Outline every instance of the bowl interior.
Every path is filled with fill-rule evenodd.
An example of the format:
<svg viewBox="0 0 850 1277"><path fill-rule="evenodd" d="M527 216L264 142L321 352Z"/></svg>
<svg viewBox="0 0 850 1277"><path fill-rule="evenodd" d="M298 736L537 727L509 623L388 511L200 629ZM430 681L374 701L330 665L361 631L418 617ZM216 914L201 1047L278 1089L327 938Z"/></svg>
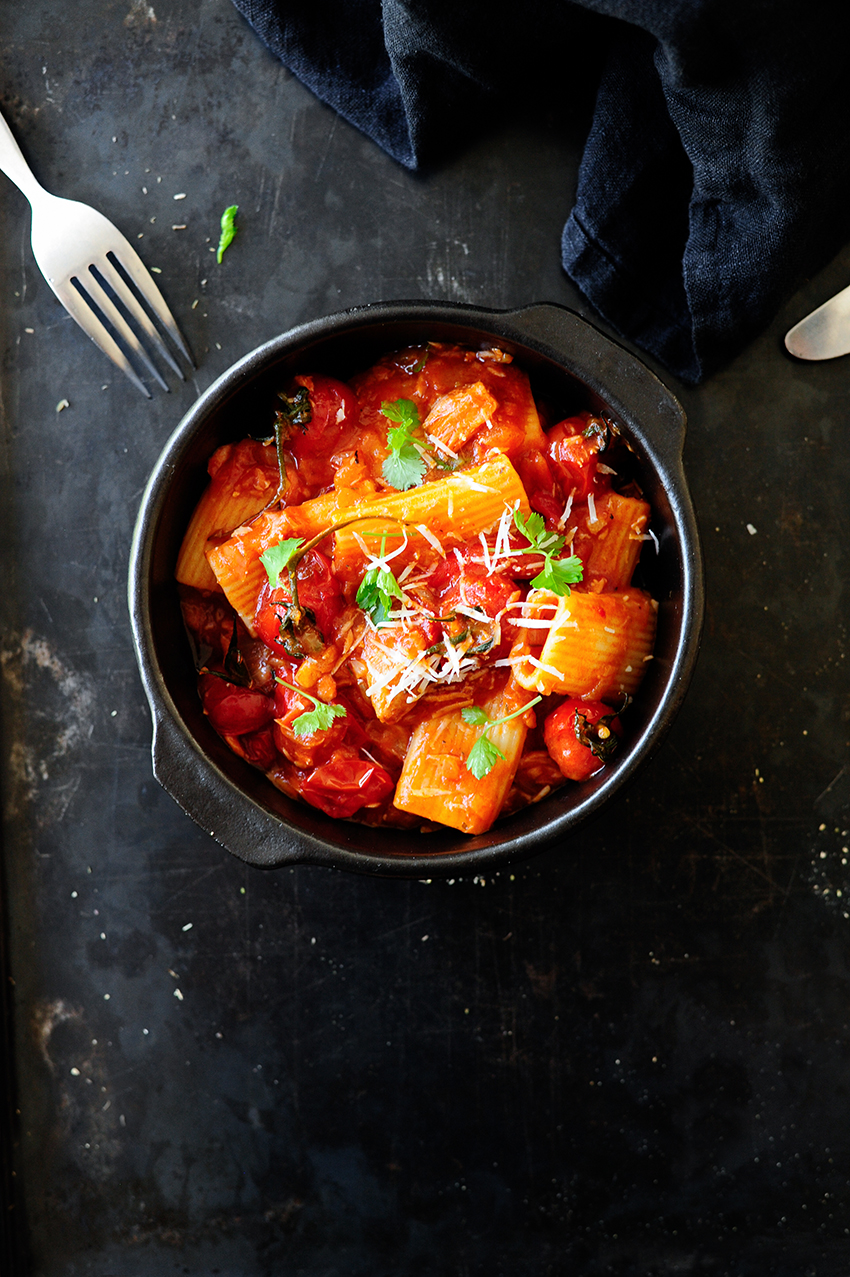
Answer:
<svg viewBox="0 0 850 1277"><path fill-rule="evenodd" d="M171 759L156 769L160 780L187 811L234 853L255 864L272 865L303 860L374 872L451 872L531 852L549 840L563 838L625 782L659 740L680 702L698 639L693 602L698 551L687 515L690 508L680 468L680 438L662 459L653 436L653 423L614 408L581 375L582 351L572 361L541 343L511 339L511 324L499 314L446 317L443 307L440 316L391 317L354 312L284 335L250 355L216 383L191 410L166 447L140 510L131 592L140 668L156 722L170 720ZM324 372L344 380L386 352L428 339L475 346L494 342L511 351L529 375L536 398L550 401L564 416L585 408L610 411L629 442L636 474L653 511L651 525L659 543L646 542L639 567L639 583L660 602L656 654L627 718L627 746L603 775L580 785L569 783L539 803L497 823L488 833L472 837L449 830L427 833L378 829L333 819L308 806L291 801L223 744L202 712L174 579L176 558L187 523L207 481L206 463L217 446L269 428L278 390L296 373Z"/></svg>

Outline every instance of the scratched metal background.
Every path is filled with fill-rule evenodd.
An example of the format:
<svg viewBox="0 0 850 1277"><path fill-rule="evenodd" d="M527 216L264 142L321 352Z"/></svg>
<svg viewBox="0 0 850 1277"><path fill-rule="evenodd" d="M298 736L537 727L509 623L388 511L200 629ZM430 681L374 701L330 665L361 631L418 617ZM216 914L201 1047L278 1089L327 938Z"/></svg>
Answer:
<svg viewBox="0 0 850 1277"><path fill-rule="evenodd" d="M850 1266L850 686L846 662L850 531L850 362L800 366L782 353L783 330L850 277L850 249L792 299L770 329L728 369L692 392L668 379L690 415L686 457L708 559L708 618L698 676L673 732L638 784L577 840L480 881L372 881L312 868L266 874L244 868L188 821L150 778L148 713L134 664L125 600L127 550L142 486L164 441L193 398L238 356L290 325L358 302L424 296L503 306L548 299L587 310L560 270L557 244L574 183L584 124L555 112L477 132L439 171L411 177L325 108L271 58L226 0L43 0L3 7L1 106L47 188L96 204L120 225L152 266L200 361L197 376L146 403L72 325L32 264L25 200L1 178L3 770L4 1020L4 1274L61 1277L457 1275L845 1274ZM223 206L238 202L240 234L219 268L210 252Z"/></svg>

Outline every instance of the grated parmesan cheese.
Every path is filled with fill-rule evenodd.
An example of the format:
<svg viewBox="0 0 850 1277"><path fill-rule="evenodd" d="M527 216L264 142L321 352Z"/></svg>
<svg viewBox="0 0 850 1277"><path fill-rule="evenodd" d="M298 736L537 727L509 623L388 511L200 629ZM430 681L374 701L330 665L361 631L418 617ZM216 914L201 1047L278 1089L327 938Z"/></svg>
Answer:
<svg viewBox="0 0 850 1277"><path fill-rule="evenodd" d="M442 558L446 557L445 549L434 533L423 524L415 525L416 529L424 538L438 553Z"/></svg>
<svg viewBox="0 0 850 1277"><path fill-rule="evenodd" d="M435 436L427 435L426 437L436 450L446 455L455 460L459 460L459 455L448 446Z"/></svg>
<svg viewBox="0 0 850 1277"><path fill-rule="evenodd" d="M568 498L563 512L558 521L558 526L562 531L566 524L566 523L570 516L572 509L573 501L575 492L575 488L573 488Z"/></svg>

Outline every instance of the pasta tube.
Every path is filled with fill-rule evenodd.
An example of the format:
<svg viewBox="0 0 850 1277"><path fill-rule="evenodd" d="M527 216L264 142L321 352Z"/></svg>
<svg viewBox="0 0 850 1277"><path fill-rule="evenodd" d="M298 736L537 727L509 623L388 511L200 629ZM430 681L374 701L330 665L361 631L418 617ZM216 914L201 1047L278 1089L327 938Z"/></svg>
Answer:
<svg viewBox="0 0 850 1277"><path fill-rule="evenodd" d="M527 735L526 713L488 729L465 723L460 707L447 712L441 711L419 723L413 733L396 790L394 804L399 810L435 821L471 834L486 832L497 817L511 788ZM495 720L513 712L529 700L528 694L509 676L499 681L479 702L489 720ZM491 741L504 756L495 763L487 775L478 780L466 766L468 755L484 729Z"/></svg>
<svg viewBox="0 0 850 1277"><path fill-rule="evenodd" d="M555 693L585 699L598 699L615 702L625 696L633 696L643 676L647 660L651 657L656 627L657 604L643 591L629 589L620 593L580 593L575 591L560 600L539 656L532 654L527 647L514 655L512 668L515 677L522 687L542 695Z"/></svg>
<svg viewBox="0 0 850 1277"><path fill-rule="evenodd" d="M643 547L644 535L650 512L649 504L641 499L622 496L612 491L595 501L592 513L596 516L591 520L589 510L584 528L580 523L572 549L584 562L584 583L592 588L613 592L627 588L630 583Z"/></svg>
<svg viewBox="0 0 850 1277"><path fill-rule="evenodd" d="M204 590L221 590L205 556L207 541L216 534L227 533L254 516L274 497L279 483L279 472L275 449L249 440L236 445L225 445L214 454L209 465L211 480L194 512L180 548L175 575L181 584Z"/></svg>
<svg viewBox="0 0 850 1277"><path fill-rule="evenodd" d="M384 493L364 501L352 500L352 490L342 488L277 512L269 512L219 546L210 546L207 557L212 571L232 606L252 633L255 604L265 577L265 570L258 558L268 547L293 536L307 539L338 522L371 518L399 520L414 527L421 524L440 545L457 545L497 523L507 504L527 514L530 509L522 482L507 457L499 455L479 465L403 492ZM335 559L363 556L357 525L336 532ZM403 540L404 534L396 522L394 531L387 538L387 553Z"/></svg>

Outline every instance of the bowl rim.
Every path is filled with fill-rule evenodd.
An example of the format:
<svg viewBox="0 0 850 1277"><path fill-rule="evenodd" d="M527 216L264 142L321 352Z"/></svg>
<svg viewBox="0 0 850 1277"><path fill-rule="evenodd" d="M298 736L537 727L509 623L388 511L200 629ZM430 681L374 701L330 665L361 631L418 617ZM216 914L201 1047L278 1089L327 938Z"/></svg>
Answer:
<svg viewBox="0 0 850 1277"><path fill-rule="evenodd" d="M133 534L128 573L128 599L136 658L153 720L152 758L155 777L191 818L237 857L262 868L308 863L372 874L407 877L456 876L525 857L571 835L631 781L661 743L687 691L697 659L704 613L704 575L699 534L682 462L686 417L674 394L638 358L569 308L545 302L505 310L418 299L358 306L300 324L264 342L225 370L185 413L164 446L145 486ZM403 323L470 329L533 352L596 394L625 425L663 484L678 537L682 580L681 618L675 656L655 711L615 768L598 781L585 782L583 797L566 811L553 814L539 827L512 836L505 826L495 827L497 837L459 835L465 845L460 850L401 853L387 849L367 854L346 843L346 822L324 817L333 824L333 839L298 830L238 787L200 745L179 712L155 656L149 585L153 546L172 481L180 462L209 418L275 362L305 346L378 326L387 327L387 349L394 349L391 331ZM201 767L201 784L189 784L188 773ZM643 423L644 412L657 418L651 431ZM584 346L579 356L570 346L580 338ZM374 830L382 838L393 830Z"/></svg>

